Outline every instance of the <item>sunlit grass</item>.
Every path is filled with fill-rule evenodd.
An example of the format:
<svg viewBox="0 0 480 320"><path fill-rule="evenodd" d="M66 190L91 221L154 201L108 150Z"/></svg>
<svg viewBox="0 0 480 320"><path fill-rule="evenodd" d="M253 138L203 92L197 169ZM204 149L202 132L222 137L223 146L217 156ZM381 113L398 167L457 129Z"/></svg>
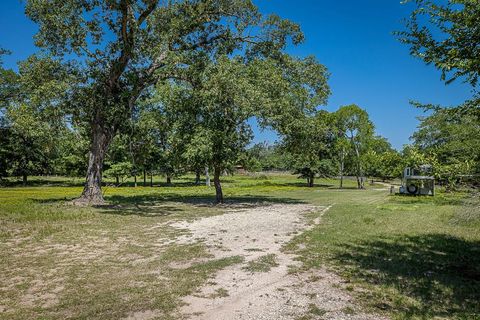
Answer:
<svg viewBox="0 0 480 320"><path fill-rule="evenodd" d="M152 311L162 319L174 319L181 297L194 291L218 270L231 264L243 263L241 257L213 260L202 243L179 246L168 242L184 232L170 227L168 223L178 220L190 220L224 213L230 205L268 203L309 203L323 207L331 205L318 226L296 238L287 248L298 253L307 270L327 266L349 281L349 289L366 307L399 319L450 318L476 319L479 313L480 218L479 199L464 193L445 194L441 192L435 197L410 197L392 196L379 185L368 185L368 190L355 190L355 180L345 180L346 189L340 190L336 179L319 179L315 188L305 187L305 181L286 174L278 175L259 174L250 176L222 176L226 205L214 206L214 188L194 185L194 176L176 177L171 185L166 185L164 177L154 177L154 187L143 187L140 177L136 189L130 179L122 187L114 187L109 183L104 189L107 206L92 208L79 208L68 204L82 191L81 179L33 177L29 187L17 186L0 189L0 318L10 319L43 318L61 319L65 317L119 319L137 311ZM176 264L187 266L177 269Z"/></svg>

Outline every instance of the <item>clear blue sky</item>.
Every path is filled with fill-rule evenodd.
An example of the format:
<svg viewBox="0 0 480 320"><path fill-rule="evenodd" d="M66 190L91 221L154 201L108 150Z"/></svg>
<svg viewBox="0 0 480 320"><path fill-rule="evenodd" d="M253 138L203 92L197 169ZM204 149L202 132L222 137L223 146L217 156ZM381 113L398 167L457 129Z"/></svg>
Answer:
<svg viewBox="0 0 480 320"><path fill-rule="evenodd" d="M446 86L440 80L440 73L431 66L427 66L421 61L410 56L407 48L396 40L391 32L402 29L402 19L408 17L413 6L400 4L400 0L273 0L256 0L263 13L276 13L283 17L300 23L306 36L306 42L299 47L289 48L289 52L297 56L315 55L331 72L330 86L333 92L326 109L334 112L339 106L355 103L367 110L376 126L377 133L388 138L394 147L399 149L408 142L418 123L416 117L422 115L421 111L409 106L409 100L446 105L457 105L470 96L469 87L459 82ZM14 53L4 59L7 67L15 67L17 61L24 59L36 50L33 44L32 37L37 27L24 16L22 3L18 0L1 0L0 5L0 46L10 50ZM255 141L267 141L272 142L277 138L274 132L267 130L262 132L255 127Z"/></svg>

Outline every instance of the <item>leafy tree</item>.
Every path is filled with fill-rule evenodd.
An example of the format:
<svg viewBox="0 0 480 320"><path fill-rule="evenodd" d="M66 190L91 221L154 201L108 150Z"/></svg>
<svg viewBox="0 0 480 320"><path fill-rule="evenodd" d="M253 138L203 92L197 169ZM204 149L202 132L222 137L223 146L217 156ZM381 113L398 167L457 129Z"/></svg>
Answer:
<svg viewBox="0 0 480 320"><path fill-rule="evenodd" d="M413 135L414 144L421 150L428 154L437 154L440 162L445 164L449 164L472 161L476 162L480 161L480 123L476 117L470 114L452 113L447 110L438 110L429 116L421 118L421 121L417 131ZM464 172L465 175L472 172Z"/></svg>
<svg viewBox="0 0 480 320"><path fill-rule="evenodd" d="M119 134L114 137L107 153L104 166L105 166L105 171L104 173L106 177L115 177L117 187L120 183L120 179L122 179L122 184L124 179L132 174L133 167L129 151L129 137L125 134Z"/></svg>
<svg viewBox="0 0 480 320"><path fill-rule="evenodd" d="M318 100L318 96L323 96L326 79L325 72L309 77L304 76L308 70L314 69L318 70L318 63L312 59L296 60L284 55L276 59L255 57L250 59L239 56L233 57L222 56L211 62L206 62L206 67L197 74L198 78L194 86L183 83L165 86L167 94L162 95L168 98L165 104L169 106L175 105L177 110L183 108L179 115L190 113L190 117L181 116L182 128L186 125L190 125L190 130L175 130L179 132L190 132L183 137L186 138L184 156L191 159L198 156L200 160L213 170L217 202L223 202L223 195L220 178L224 170L231 170L245 150L252 138L252 131L247 121L253 117L257 117L263 126L269 125L284 129L287 127L285 118L303 114L308 107L310 111Z"/></svg>
<svg viewBox="0 0 480 320"><path fill-rule="evenodd" d="M351 150L351 145L343 130L344 128L336 124L335 123L334 130L335 137L334 152L335 152L339 168L338 172L340 176L340 188L343 188L343 186L345 171L346 162L350 156Z"/></svg>
<svg viewBox="0 0 480 320"><path fill-rule="evenodd" d="M480 159L480 123L477 117L470 112L465 113L455 112L454 113L447 109L439 109L429 116L422 118L418 130L413 134L414 145L423 153L434 157L437 163L435 170L439 179L446 182L452 189L461 175L468 175L480 173L479 167Z"/></svg>
<svg viewBox="0 0 480 320"><path fill-rule="evenodd" d="M271 145L266 142L258 143L247 149L244 157L241 163L248 171L270 171L274 170L281 171L287 171L293 169L291 165L292 161L292 156L284 148L282 144L278 143Z"/></svg>
<svg viewBox="0 0 480 320"><path fill-rule="evenodd" d="M44 173L50 168L49 161L52 150L54 148L53 137L51 133L51 129L46 122L42 121L39 116L30 108L25 105L11 106L7 109L6 118L8 122L8 133L6 145L6 150L8 162L8 168L13 175L22 176L23 184L26 185L28 175Z"/></svg>
<svg viewBox="0 0 480 320"><path fill-rule="evenodd" d="M37 56L31 56L25 61L19 64L19 73L2 69L0 89L1 100L2 130L5 134L2 144L3 159L7 159L3 171L9 170L11 174L22 176L24 184L26 184L28 175L39 173L55 173L55 159L58 155L60 136L66 129L67 122L64 114L55 107L56 103L66 95L65 89L70 77L66 72L65 68L47 57Z"/></svg>
<svg viewBox="0 0 480 320"><path fill-rule="evenodd" d="M480 2L476 0L452 0L444 1L424 0L406 1L404 2L415 2L417 8L412 13L406 24L407 30L396 33L401 41L409 45L411 54L420 58L428 64L434 64L436 68L442 71L442 79L449 83L456 79L465 77L468 82L474 87L478 84L478 80L480 73L480 65L479 61L480 49L479 27L480 23Z"/></svg>
<svg viewBox="0 0 480 320"><path fill-rule="evenodd" d="M331 116L325 111L318 111L314 116L306 116L302 118L298 119L298 129L285 136L284 141L285 147L292 155L292 162L296 174L300 174L300 178L306 178L308 187L313 187L314 183L315 177L319 176L323 177L330 176L336 172L332 158L331 150L333 149L334 138L330 124Z"/></svg>
<svg viewBox="0 0 480 320"><path fill-rule="evenodd" d="M438 106L413 103L418 107L433 111L433 115L423 119L419 130L414 136L415 144L427 156L431 156L439 160L436 168L437 175L442 170L444 178L449 175L449 180L460 173L471 172L472 168L479 167L477 147L478 135L478 125L471 125L480 123L480 98L478 94L478 80L480 72L480 39L479 35L480 15L480 2L475 0L451 0L445 1L415 0L416 7L406 25L407 30L397 33L401 41L409 45L411 54L434 66L442 72L442 79L448 84L458 79L462 79L472 87L473 97L458 107L452 108L443 108ZM464 120L466 125L461 124ZM466 134L471 131L471 135Z"/></svg>
<svg viewBox="0 0 480 320"><path fill-rule="evenodd" d="M356 105L342 106L335 113L337 130L340 134L339 136L340 140L344 146L347 141L352 152L352 163L357 180L358 189L364 189L365 160L364 155L368 150L374 136L374 127L368 116L367 112Z"/></svg>
<svg viewBox="0 0 480 320"><path fill-rule="evenodd" d="M161 112L155 108L151 107L150 103L145 103L141 107L137 118L133 121L132 126L131 133L129 133L130 141L130 146L134 164L138 167L138 169L143 171L143 183L146 187L146 178L148 173L151 177L158 169L161 156L161 138L165 129L162 126L163 122ZM151 184L152 186L152 180L150 180Z"/></svg>
<svg viewBox="0 0 480 320"><path fill-rule="evenodd" d="M367 152L363 156L362 160L365 165L365 173L367 176L376 177L382 178L384 180L395 176L395 170L391 163L395 157L398 153L393 149L387 139L383 137L379 136L374 136L371 140ZM399 165L397 163L395 166Z"/></svg>
<svg viewBox="0 0 480 320"><path fill-rule="evenodd" d="M237 50L248 50L249 54L276 52L284 48L286 42L291 36L295 44L303 40L303 36L296 25L276 16L262 17L250 0L192 0L174 1L140 0L98 1L58 0L27 0L25 13L40 27L36 37L36 45L60 60L65 61L79 74L78 81L69 90L70 94L66 102L74 116L89 124L91 144L85 188L78 203L102 204L103 200L101 186L103 162L109 145L117 132L122 130L138 104L138 100L148 95L156 84L170 79L188 79L191 69L200 68L205 57L221 54L231 54Z"/></svg>
<svg viewBox="0 0 480 320"><path fill-rule="evenodd" d="M58 139L56 139L56 153L52 160L54 163L54 170L56 174L73 177L81 177L86 170L88 163L88 148L89 146L88 139L81 128L73 127L68 127L59 132Z"/></svg>
<svg viewBox="0 0 480 320"><path fill-rule="evenodd" d="M108 177L115 177L117 186L124 182L124 179L130 176L131 176L132 170L132 163L127 161L123 161L125 162L119 162L111 164L107 170L105 170L105 176Z"/></svg>
<svg viewBox="0 0 480 320"><path fill-rule="evenodd" d="M396 33L400 40L410 46L411 54L421 59L428 64L432 64L442 72L442 79L448 84L458 79L462 79L472 87L473 97L458 107L448 109L450 114L458 113L462 114L469 113L480 122L480 97L478 93L478 80L480 73L480 40L478 27L480 23L480 2L475 0L449 0L444 2L429 0L415 0L416 7L406 24L407 30ZM441 107L428 104L426 105L416 102L415 106L435 111L441 109Z"/></svg>

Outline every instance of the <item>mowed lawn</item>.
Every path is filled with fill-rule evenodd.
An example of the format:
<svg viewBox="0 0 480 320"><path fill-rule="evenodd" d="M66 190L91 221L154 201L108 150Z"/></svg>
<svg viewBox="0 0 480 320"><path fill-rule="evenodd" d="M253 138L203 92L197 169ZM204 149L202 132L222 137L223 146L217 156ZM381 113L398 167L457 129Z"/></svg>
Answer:
<svg viewBox="0 0 480 320"><path fill-rule="evenodd" d="M309 203L332 207L323 215L321 224L296 238L286 249L296 253L304 263L304 269L327 267L345 278L344 289L350 291L364 307L399 319L452 318L479 319L480 281L480 211L478 198L472 193L440 194L434 198L418 198L391 196L379 185L369 186L369 190L355 190L353 181L347 182L348 189L338 190L336 180L319 180L315 188L306 188L303 181L289 175L259 175L251 177L243 176L224 177L224 189L227 205L213 206L214 189L194 185L192 176L176 180L171 187L156 181L154 187L109 187L104 190L108 205L100 208L78 208L67 204L69 200L80 194L81 187L65 179L34 179L32 187L0 188L0 319L70 319L142 317L161 314L160 319L179 318L178 309L182 297L192 293L223 267L244 262L240 257L234 256L219 260L211 258L206 247L200 242L190 245L177 245L172 240L184 231L170 227L169 223L225 213L231 207L261 203Z"/></svg>

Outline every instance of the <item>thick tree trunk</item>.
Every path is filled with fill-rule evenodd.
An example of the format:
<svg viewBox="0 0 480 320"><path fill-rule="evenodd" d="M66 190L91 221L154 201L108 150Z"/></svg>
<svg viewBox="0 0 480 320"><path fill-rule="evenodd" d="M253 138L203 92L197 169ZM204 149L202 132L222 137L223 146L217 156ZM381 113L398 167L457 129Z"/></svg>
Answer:
<svg viewBox="0 0 480 320"><path fill-rule="evenodd" d="M147 170L143 169L143 185L145 188L147 184L146 181L146 171Z"/></svg>
<svg viewBox="0 0 480 320"><path fill-rule="evenodd" d="M224 201L222 189L220 179L221 172L220 168L214 168L214 183L216 194L216 203L218 204L222 204Z"/></svg>
<svg viewBox="0 0 480 320"><path fill-rule="evenodd" d="M150 174L150 187L153 187L153 174L154 173Z"/></svg>
<svg viewBox="0 0 480 320"><path fill-rule="evenodd" d="M172 182L171 181L171 176L168 174L166 178L166 182L169 186Z"/></svg>
<svg viewBox="0 0 480 320"><path fill-rule="evenodd" d="M135 173L134 178L134 187L137 187L137 177Z"/></svg>
<svg viewBox="0 0 480 320"><path fill-rule="evenodd" d="M116 181L116 185L118 188L119 184L119 177L117 176L115 177Z"/></svg>
<svg viewBox="0 0 480 320"><path fill-rule="evenodd" d="M200 183L200 170L198 169L196 170L195 185L199 185Z"/></svg>
<svg viewBox="0 0 480 320"><path fill-rule="evenodd" d="M208 187L212 186L211 185L209 173L209 168L207 167L205 167L206 184L207 188Z"/></svg>
<svg viewBox="0 0 480 320"><path fill-rule="evenodd" d="M74 200L74 203L80 205L101 205L105 203L101 189L103 165L106 152L111 139L111 134L107 133L105 129L101 127L98 120L93 129L93 138L89 154L89 160L85 186L80 198Z"/></svg>
<svg viewBox="0 0 480 320"><path fill-rule="evenodd" d="M24 173L22 175L22 182L23 186L26 186L28 181L26 180L28 180L27 175L28 174Z"/></svg>

